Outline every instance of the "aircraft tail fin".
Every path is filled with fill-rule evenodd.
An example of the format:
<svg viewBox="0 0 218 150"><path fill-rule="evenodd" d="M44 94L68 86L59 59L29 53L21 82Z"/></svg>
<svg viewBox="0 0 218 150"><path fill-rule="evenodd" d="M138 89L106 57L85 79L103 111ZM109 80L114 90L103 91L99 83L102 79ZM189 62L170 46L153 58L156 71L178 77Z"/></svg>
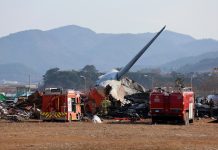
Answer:
<svg viewBox="0 0 218 150"><path fill-rule="evenodd" d="M129 71L129 70L142 55L149 47L156 39L161 33L165 28L167 26L165 26L149 41L150 42L146 44L143 49L141 49L135 57L123 68L118 72L117 76L117 80L118 80L125 74Z"/></svg>

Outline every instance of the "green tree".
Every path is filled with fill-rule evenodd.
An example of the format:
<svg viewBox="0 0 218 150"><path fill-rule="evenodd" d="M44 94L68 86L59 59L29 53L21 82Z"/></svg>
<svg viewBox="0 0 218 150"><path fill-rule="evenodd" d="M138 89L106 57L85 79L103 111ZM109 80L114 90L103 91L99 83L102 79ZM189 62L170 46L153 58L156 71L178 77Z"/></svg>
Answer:
<svg viewBox="0 0 218 150"><path fill-rule="evenodd" d="M56 76L59 70L59 68L53 68L48 70L47 70L45 74L44 76L43 74L43 77L44 83L49 84L51 84L56 78Z"/></svg>
<svg viewBox="0 0 218 150"><path fill-rule="evenodd" d="M84 72L97 73L98 73L98 71L95 67L94 65L87 65L80 71Z"/></svg>

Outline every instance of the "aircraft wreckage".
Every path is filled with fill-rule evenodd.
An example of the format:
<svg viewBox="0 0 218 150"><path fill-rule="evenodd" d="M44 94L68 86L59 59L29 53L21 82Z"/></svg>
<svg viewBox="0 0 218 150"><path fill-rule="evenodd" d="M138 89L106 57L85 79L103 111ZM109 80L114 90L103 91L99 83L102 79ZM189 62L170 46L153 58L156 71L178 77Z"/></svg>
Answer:
<svg viewBox="0 0 218 150"><path fill-rule="evenodd" d="M131 107L132 107L134 103L140 103L140 99L142 98L144 104L146 99L143 95L142 97L143 94L148 96L149 95L145 93L145 90L143 86L126 77L125 78L123 77L150 46L162 32L165 28L165 26L158 32L157 32L155 36L148 42L126 66L119 71L115 69L112 70L112 71L101 76L99 78L96 82L96 86L92 88L89 92L88 96L88 100L85 103L85 112L89 112L94 114L100 110L102 103L105 99L109 100L112 104L111 108L112 107L114 106L118 106L125 107L127 104L132 103ZM142 93L142 95L139 94Z"/></svg>

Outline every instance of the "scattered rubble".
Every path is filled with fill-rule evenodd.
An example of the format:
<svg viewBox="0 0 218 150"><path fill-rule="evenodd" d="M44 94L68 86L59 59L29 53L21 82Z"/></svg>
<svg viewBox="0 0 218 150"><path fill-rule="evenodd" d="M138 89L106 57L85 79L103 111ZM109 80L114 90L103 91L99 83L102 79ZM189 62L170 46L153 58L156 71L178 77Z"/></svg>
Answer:
<svg viewBox="0 0 218 150"><path fill-rule="evenodd" d="M23 96L17 98L12 102L7 102L7 99L3 101L0 102L0 118L3 119L15 121L22 121L27 120L31 118L39 119L39 117L41 106L41 96L39 92L36 92L27 97L23 97Z"/></svg>
<svg viewBox="0 0 218 150"><path fill-rule="evenodd" d="M199 118L214 118L218 119L218 98L217 94L213 95L208 95L207 99L206 97L204 98L205 97L197 98L196 101L195 105L196 111L196 112L195 116Z"/></svg>

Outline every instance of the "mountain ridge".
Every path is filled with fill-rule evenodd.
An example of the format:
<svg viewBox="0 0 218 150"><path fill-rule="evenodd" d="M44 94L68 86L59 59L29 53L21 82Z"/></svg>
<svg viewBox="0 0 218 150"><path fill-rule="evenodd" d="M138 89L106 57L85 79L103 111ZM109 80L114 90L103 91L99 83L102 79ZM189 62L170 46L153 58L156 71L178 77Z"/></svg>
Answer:
<svg viewBox="0 0 218 150"><path fill-rule="evenodd" d="M98 70L105 71L115 68L125 66L152 37L155 33L125 33L119 34L97 33L88 28L86 28L74 25L70 25L61 27L44 31L36 29L23 31L11 34L0 38L0 48L1 52L0 59L0 64L15 63L23 64L28 67L31 68L40 74L43 74L47 70L54 67L58 67L62 69L80 69L88 64L95 65ZM138 61L134 66L141 66L141 68L152 67L161 67L166 64L175 60L185 57L198 56L202 54L214 51L218 51L218 41L211 39L202 39L198 40L188 35L165 30Z"/></svg>

